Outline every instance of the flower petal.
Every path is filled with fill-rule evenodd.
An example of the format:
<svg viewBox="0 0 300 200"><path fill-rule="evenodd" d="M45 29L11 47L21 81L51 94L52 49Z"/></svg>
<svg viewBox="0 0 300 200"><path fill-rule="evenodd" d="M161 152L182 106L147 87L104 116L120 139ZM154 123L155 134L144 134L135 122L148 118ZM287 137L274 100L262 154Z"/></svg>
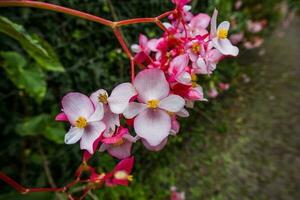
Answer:
<svg viewBox="0 0 300 200"><path fill-rule="evenodd" d="M125 118L130 119L131 119L136 116L136 115L140 113L148 107L146 105L141 103L131 102L124 112L123 114Z"/></svg>
<svg viewBox="0 0 300 200"><path fill-rule="evenodd" d="M159 108L166 110L170 112L178 112L183 108L185 104L185 100L181 97L180 96L171 94L172 95L170 95L159 102Z"/></svg>
<svg viewBox="0 0 300 200"><path fill-rule="evenodd" d="M83 117L87 119L94 113L94 108L93 104L90 99L86 96L80 93L74 92L70 92L72 93L69 93L63 97L62 102L63 111L66 115L72 125L74 125L76 120L80 117Z"/></svg>
<svg viewBox="0 0 300 200"><path fill-rule="evenodd" d="M145 147L146 148L151 151L155 151L156 152L162 150L165 146L167 144L168 138L165 138L160 144L156 146L152 146L144 139L141 140L143 144Z"/></svg>
<svg viewBox="0 0 300 200"><path fill-rule="evenodd" d="M211 38L213 38L217 37L217 22L218 10L215 9L213 15L211 19L211 32L210 30L211 34Z"/></svg>
<svg viewBox="0 0 300 200"><path fill-rule="evenodd" d="M206 15L208 14L201 13L195 16L191 19L190 26L196 28L205 28L203 29L207 28L210 22L210 18L211 20L210 16Z"/></svg>
<svg viewBox="0 0 300 200"><path fill-rule="evenodd" d="M171 61L170 66L168 69L169 74L172 75L178 75L182 73L183 71L184 73L185 67L187 67L189 60L189 56L186 54L182 54L184 55L180 55L176 57Z"/></svg>
<svg viewBox="0 0 300 200"><path fill-rule="evenodd" d="M55 118L55 121L67 121L68 122L69 121L67 117L64 112L60 112L62 113L57 114Z"/></svg>
<svg viewBox="0 0 300 200"><path fill-rule="evenodd" d="M128 141L129 140L124 140L124 143L121 145L116 146L112 145L106 150L108 151L110 155L119 159L124 159L130 156L131 154L131 152L132 142Z"/></svg>
<svg viewBox="0 0 300 200"><path fill-rule="evenodd" d="M215 48L219 50L222 54L226 55L237 56L239 52L239 49L235 46L232 45L230 41L231 40L225 39L219 39L215 38L211 41L213 41L213 44Z"/></svg>
<svg viewBox="0 0 300 200"><path fill-rule="evenodd" d="M181 117L189 117L189 112L184 108L183 108L178 112L176 112L176 116L177 115Z"/></svg>
<svg viewBox="0 0 300 200"><path fill-rule="evenodd" d="M94 153L93 144L96 140L96 139L100 137L102 132L105 130L105 125L103 122L99 121L100 122L92 122L88 124L88 126L84 129L84 133L82 136L80 143L80 148L83 149L87 150L90 154L92 154Z"/></svg>
<svg viewBox="0 0 300 200"><path fill-rule="evenodd" d="M79 128L75 127L71 127L70 129L65 136L65 140L64 138L66 144L73 144L79 141L81 138L84 132L84 129Z"/></svg>
<svg viewBox="0 0 300 200"><path fill-rule="evenodd" d="M150 100L156 99L159 100L167 96L169 93L170 88L168 83L163 72L159 69L146 69L142 71L136 76L136 77L134 81L134 85L137 91L139 96L138 95L139 100L140 100L145 103Z"/></svg>
<svg viewBox="0 0 300 200"><path fill-rule="evenodd" d="M134 45L131 45L131 50L136 53L139 53L141 50L140 46L136 44L132 44Z"/></svg>
<svg viewBox="0 0 300 200"><path fill-rule="evenodd" d="M224 29L228 31L230 28L230 22L226 21L224 21L220 24L219 25L217 29L218 32L220 29Z"/></svg>
<svg viewBox="0 0 300 200"><path fill-rule="evenodd" d="M186 72L181 73L178 77L177 75L176 81L182 84L188 85L191 84L191 77L190 73Z"/></svg>
<svg viewBox="0 0 300 200"><path fill-rule="evenodd" d="M135 132L141 137L145 139L151 146L156 146L160 144L169 134L171 127L171 121L170 117L166 112L159 109L154 110L146 109L135 118L134 125Z"/></svg>
<svg viewBox="0 0 300 200"><path fill-rule="evenodd" d="M136 95L136 91L132 84L130 83L123 83L114 88L113 90L110 97L109 96L108 101L111 111L116 114L120 114L124 112L129 103L129 101L132 97Z"/></svg>
<svg viewBox="0 0 300 200"><path fill-rule="evenodd" d="M95 105L95 110L93 114L88 118L88 122L100 121L103 117L104 115L104 111L103 104L101 103L99 103Z"/></svg>

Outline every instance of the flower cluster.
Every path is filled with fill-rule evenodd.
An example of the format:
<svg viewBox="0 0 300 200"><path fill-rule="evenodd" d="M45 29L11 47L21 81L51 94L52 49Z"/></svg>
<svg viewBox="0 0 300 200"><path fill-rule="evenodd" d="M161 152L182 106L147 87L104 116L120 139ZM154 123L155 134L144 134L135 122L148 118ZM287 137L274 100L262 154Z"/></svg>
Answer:
<svg viewBox="0 0 300 200"><path fill-rule="evenodd" d="M230 24L227 20L217 25L217 10L215 10L212 17L203 13L195 15L190 12L191 7L187 4L190 0L171 0L176 6L176 10L169 17L169 23L163 23L165 30L162 37L150 39L143 35L139 36L139 43L131 46L132 51L135 52L134 61L141 69L132 82L123 83L115 87L110 94L105 89L100 89L88 96L75 92L69 93L62 98L62 112L56 116L56 120L69 122L72 126L65 136L65 144L73 144L80 141L80 147L91 155L96 151L102 152L106 151L112 156L119 159L125 159L131 156L132 144L140 140L148 150L159 151L166 145L169 135L176 135L180 127L178 117L188 117L189 113L186 108L192 108L195 101L205 101L202 88L197 82L199 76L212 74L219 61L229 56L237 56L239 52L238 48L232 45L228 37ZM107 185L113 185L117 177L126 177L126 182L131 179L129 175L129 170L117 170L118 174L101 175L94 173L95 177L109 177Z"/></svg>

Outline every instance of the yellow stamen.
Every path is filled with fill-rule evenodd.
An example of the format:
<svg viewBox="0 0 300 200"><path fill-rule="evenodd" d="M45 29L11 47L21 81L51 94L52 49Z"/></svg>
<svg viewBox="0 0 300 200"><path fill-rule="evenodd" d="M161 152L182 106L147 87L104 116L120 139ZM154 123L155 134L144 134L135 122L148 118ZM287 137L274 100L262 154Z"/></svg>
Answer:
<svg viewBox="0 0 300 200"><path fill-rule="evenodd" d="M107 104L108 103L107 98L108 100L108 97L106 93L102 93L104 94L100 94L98 97L98 101L102 103Z"/></svg>
<svg viewBox="0 0 300 200"><path fill-rule="evenodd" d="M223 28L222 28L218 31L218 35L217 33L219 39L226 39L228 35L228 30Z"/></svg>
<svg viewBox="0 0 300 200"><path fill-rule="evenodd" d="M201 47L199 44L199 43L196 42L192 44L191 49L193 53L198 54L200 53Z"/></svg>
<svg viewBox="0 0 300 200"><path fill-rule="evenodd" d="M124 142L123 138L119 139L115 144L114 142L113 146L119 146L123 144Z"/></svg>
<svg viewBox="0 0 300 200"><path fill-rule="evenodd" d="M197 81L198 79L196 75L194 74L192 74L191 77L192 82L192 86L193 88L197 87Z"/></svg>
<svg viewBox="0 0 300 200"><path fill-rule="evenodd" d="M168 111L166 112L171 116L173 116L175 113Z"/></svg>
<svg viewBox="0 0 300 200"><path fill-rule="evenodd" d="M133 176L128 174L126 171L122 170L121 171L117 171L114 175L114 178L121 180L126 180L131 181L133 180Z"/></svg>
<svg viewBox="0 0 300 200"><path fill-rule="evenodd" d="M85 128L87 125L87 120L83 117L79 117L75 122L75 126L79 128Z"/></svg>
<svg viewBox="0 0 300 200"><path fill-rule="evenodd" d="M149 100L147 106L149 108L154 109L158 107L159 101L160 100L152 99L154 100Z"/></svg>

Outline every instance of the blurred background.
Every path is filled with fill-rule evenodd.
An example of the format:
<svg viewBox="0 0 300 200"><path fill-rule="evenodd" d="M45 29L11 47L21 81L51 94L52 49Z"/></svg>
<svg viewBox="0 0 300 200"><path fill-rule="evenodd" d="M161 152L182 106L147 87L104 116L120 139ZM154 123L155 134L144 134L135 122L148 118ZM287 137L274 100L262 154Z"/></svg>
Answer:
<svg viewBox="0 0 300 200"><path fill-rule="evenodd" d="M300 6L300 0L281 1L277 0L191 0L192 13L207 12L210 16L214 8L218 8L221 20L230 20L232 25L231 39L238 43L241 50L239 57L221 62L213 76L199 80L209 98L209 102L199 102L191 112L191 118L181 120L181 130L177 137L172 137L166 147L160 152L149 152L139 143L134 146L133 153L137 159L133 174L134 180L129 187L105 188L93 192L87 199L124 200L161 200L170 199L170 187L175 186L179 192L184 192L187 200L211 199L210 200L243 199L300 199L300 164L299 83L300 21L297 15L297 10ZM0 8L0 161L0 170L17 180L27 187L46 187L52 184L62 186L71 180L76 169L81 162L81 153L78 145L64 145L63 140L67 127L63 124L54 121L54 117L59 111L61 97L69 91L79 91L88 95L101 87L109 90L118 84L129 80L129 63L127 58L110 29L101 25L66 15L43 10L26 8ZM48 2L80 10L112 20L118 20L139 17L152 17L174 8L169 0L72 0L66 1L48 0ZM137 43L139 34L143 33L149 37L159 37L162 31L152 24L139 24L121 28L127 44ZM0 181L0 199L67 199L51 193L40 193L23 196L19 195L10 187ZM100 171L112 169L116 161L106 154L97 154L90 162ZM51 62L45 58L43 52L37 49L34 43L36 39L51 56ZM221 83L230 84L229 89L220 87Z"/></svg>

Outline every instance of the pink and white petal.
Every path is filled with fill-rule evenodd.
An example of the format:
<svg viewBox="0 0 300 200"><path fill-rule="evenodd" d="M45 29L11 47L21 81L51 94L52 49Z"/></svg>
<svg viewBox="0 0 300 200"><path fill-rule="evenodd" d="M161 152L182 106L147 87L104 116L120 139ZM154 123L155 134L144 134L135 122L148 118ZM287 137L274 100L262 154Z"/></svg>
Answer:
<svg viewBox="0 0 300 200"><path fill-rule="evenodd" d="M125 118L130 119L134 118L137 115L143 111L147 108L147 105L142 103L131 102L124 112L123 114Z"/></svg>
<svg viewBox="0 0 300 200"><path fill-rule="evenodd" d="M222 59L223 55L220 51L216 49L213 49L209 51L208 54L208 59L212 62L217 63Z"/></svg>
<svg viewBox="0 0 300 200"><path fill-rule="evenodd" d="M215 48L219 50L222 54L226 55L237 56L239 52L239 49L235 46L232 45L230 41L231 40L225 39L220 39L222 40L215 38L211 41L213 41L213 44Z"/></svg>
<svg viewBox="0 0 300 200"><path fill-rule="evenodd" d="M189 60L189 58L187 54L182 54L184 55L180 55L176 57L171 61L170 66L168 70L168 71L170 75L175 74L179 74L183 72L188 64Z"/></svg>
<svg viewBox="0 0 300 200"><path fill-rule="evenodd" d="M93 104L90 99L86 96L80 93L75 92L71 92L64 96L62 100L62 106L63 110L71 124L74 125L76 120L80 117L83 117L87 119L94 113L94 108Z"/></svg>
<svg viewBox="0 0 300 200"><path fill-rule="evenodd" d="M182 84L186 85L190 85L191 83L191 77L190 73L186 72L181 73L179 76L176 77L176 81Z"/></svg>
<svg viewBox="0 0 300 200"><path fill-rule="evenodd" d="M195 16L191 19L190 26L197 28L205 28L203 29L207 28L210 22L210 18L211 19L209 15L202 13L199 14Z"/></svg>
<svg viewBox="0 0 300 200"><path fill-rule="evenodd" d="M148 40L146 36L142 34L140 34L139 39L139 43L140 47L144 50L147 46L147 44Z"/></svg>
<svg viewBox="0 0 300 200"><path fill-rule="evenodd" d="M110 155L119 159L123 159L128 158L131 154L132 142L125 140L124 139L124 143L121 145L116 146L112 145L107 149L107 150Z"/></svg>
<svg viewBox="0 0 300 200"><path fill-rule="evenodd" d="M178 112L176 112L176 116L177 115L181 117L189 117L189 112L184 108L183 108Z"/></svg>
<svg viewBox="0 0 300 200"><path fill-rule="evenodd" d="M159 39L152 39L148 41L147 45L150 50L154 52L155 52L159 51L157 50L157 46L159 42Z"/></svg>
<svg viewBox="0 0 300 200"><path fill-rule="evenodd" d="M179 132L180 128L180 124L179 123L176 119L177 118L173 117L171 123L171 128L170 133L171 135L175 135Z"/></svg>
<svg viewBox="0 0 300 200"><path fill-rule="evenodd" d="M131 136L133 135L127 134L123 136L123 138L133 143L135 143L138 139L139 141L140 137L136 135L135 137Z"/></svg>
<svg viewBox="0 0 300 200"><path fill-rule="evenodd" d="M227 21L223 21L218 27L217 31L222 30L220 29L224 29L228 31L230 28L230 23Z"/></svg>
<svg viewBox="0 0 300 200"><path fill-rule="evenodd" d="M124 111L128 105L131 98L137 94L135 89L131 83L122 83L113 89L113 90L110 97L109 96L108 101L111 111L116 114L120 114L124 112Z"/></svg>
<svg viewBox="0 0 300 200"><path fill-rule="evenodd" d="M196 62L196 63L192 65L193 69L194 69L196 74L209 74L208 68L204 59L200 57L199 57Z"/></svg>
<svg viewBox="0 0 300 200"><path fill-rule="evenodd" d="M213 15L211 19L211 29L210 33L211 31L210 35L211 33L211 38L216 38L217 36L217 21L218 11L216 8L213 13Z"/></svg>
<svg viewBox="0 0 300 200"><path fill-rule="evenodd" d="M104 123L100 121L98 122L93 122L89 123L87 127L84 129L84 133L82 136L80 143L80 148L83 149L87 150L90 154L92 154L94 153L93 144L101 135L102 133L105 129L106 128Z"/></svg>
<svg viewBox="0 0 300 200"><path fill-rule="evenodd" d="M156 146L152 146L144 139L141 140L143 144L145 147L146 148L151 151L155 151L156 152L162 150L165 146L167 144L168 138L165 138L160 144Z"/></svg>
<svg viewBox="0 0 300 200"><path fill-rule="evenodd" d="M137 135L144 139L152 146L156 146L160 144L169 134L171 127L171 121L170 117L166 112L159 109L154 110L148 109L146 109L135 118L134 123L134 128Z"/></svg>
<svg viewBox="0 0 300 200"><path fill-rule="evenodd" d="M94 105L97 105L99 102L99 97L101 93L103 95L104 94L108 96L108 95L107 91L103 89L100 89L90 95L90 98Z"/></svg>
<svg viewBox="0 0 300 200"><path fill-rule="evenodd" d="M162 70L158 69L144 69L143 71L139 72L134 81L134 85L138 93L138 98L144 103L146 103L150 100L156 99L159 100L165 97L169 94L170 88L165 76Z"/></svg>
<svg viewBox="0 0 300 200"><path fill-rule="evenodd" d="M170 112L178 112L184 107L185 101L183 98L177 95L174 95L172 94L167 97L161 100L159 103L158 107L162 109L166 110Z"/></svg>
<svg viewBox="0 0 300 200"><path fill-rule="evenodd" d="M92 122L97 121L103 120L102 119L104 115L104 108L102 103L99 103L95 105L95 111L90 117L89 119L88 117L88 122Z"/></svg>
<svg viewBox="0 0 300 200"><path fill-rule="evenodd" d="M73 144L77 142L82 138L84 131L84 129L79 128L75 127L71 127L67 133L66 134L64 140L66 144Z"/></svg>

